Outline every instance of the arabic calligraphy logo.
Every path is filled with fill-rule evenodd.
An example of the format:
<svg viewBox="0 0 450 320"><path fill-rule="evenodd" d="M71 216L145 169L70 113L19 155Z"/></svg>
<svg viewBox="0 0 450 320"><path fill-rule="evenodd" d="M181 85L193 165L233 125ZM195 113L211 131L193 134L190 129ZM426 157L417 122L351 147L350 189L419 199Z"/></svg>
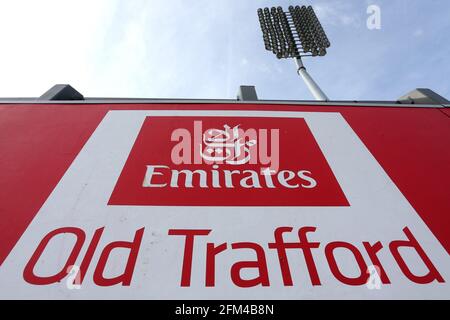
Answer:
<svg viewBox="0 0 450 320"><path fill-rule="evenodd" d="M253 140L245 141L245 136L241 134L242 130L239 129L239 125L232 128L228 125L224 125L224 130L216 129L210 129L203 134L203 143L207 146L204 150L202 144L200 149L201 157L205 160L217 163L224 163L232 165L241 165L250 162L251 158L251 149L257 145L257 141Z"/></svg>
<svg viewBox="0 0 450 320"><path fill-rule="evenodd" d="M170 155L173 165L200 165L204 164L211 165L233 165L235 166L248 164L261 166L261 171L265 171L269 169L271 175L277 173L279 169L279 142L280 130L273 128L269 129L265 128L249 128L243 129L244 124L234 125L230 126L228 121L213 125L207 127L204 131L204 123L198 120L193 122L192 128L178 128L172 131L169 141L174 142Z"/></svg>

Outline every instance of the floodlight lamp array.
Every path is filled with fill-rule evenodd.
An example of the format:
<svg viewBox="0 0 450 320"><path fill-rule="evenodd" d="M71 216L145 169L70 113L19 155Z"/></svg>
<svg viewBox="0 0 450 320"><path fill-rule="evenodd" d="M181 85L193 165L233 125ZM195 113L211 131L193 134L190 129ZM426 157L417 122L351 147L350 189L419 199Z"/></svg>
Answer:
<svg viewBox="0 0 450 320"><path fill-rule="evenodd" d="M330 48L330 43L312 7L310 6L290 6L288 12L284 12L282 7L277 7L258 9L257 12L260 23L266 50L271 51L279 58L299 58L303 56L322 56L326 55L328 46Z"/></svg>

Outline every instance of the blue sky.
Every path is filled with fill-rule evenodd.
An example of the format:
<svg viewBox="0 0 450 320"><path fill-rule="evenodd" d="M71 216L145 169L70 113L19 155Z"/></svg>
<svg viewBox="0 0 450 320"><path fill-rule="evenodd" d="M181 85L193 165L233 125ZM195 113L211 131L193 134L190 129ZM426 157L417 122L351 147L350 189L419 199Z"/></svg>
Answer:
<svg viewBox="0 0 450 320"><path fill-rule="evenodd" d="M169 0L0 0L0 97L38 96L57 83L70 83L86 96L95 97L198 98L235 98L239 84L255 85L260 99L313 99L296 73L293 60L277 60L271 52L265 51L256 13L257 8L266 6L313 5L331 42L327 56L305 59L305 64L312 75L332 100L393 100L417 87L429 87L450 100L449 76L450 72L450 0L389 0L381 1L359 0L307 1ZM369 30L366 25L368 5L379 5L381 12L381 30Z"/></svg>

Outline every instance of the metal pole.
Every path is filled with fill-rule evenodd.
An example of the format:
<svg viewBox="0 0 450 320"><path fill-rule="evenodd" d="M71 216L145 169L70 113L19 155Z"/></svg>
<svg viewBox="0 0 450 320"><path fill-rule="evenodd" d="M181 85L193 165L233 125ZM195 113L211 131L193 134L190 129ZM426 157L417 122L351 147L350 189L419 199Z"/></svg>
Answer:
<svg viewBox="0 0 450 320"><path fill-rule="evenodd" d="M297 73L302 77L308 88L317 101L328 101L329 99L312 78L306 70L306 69L303 64L301 58L295 58L295 60L297 67Z"/></svg>

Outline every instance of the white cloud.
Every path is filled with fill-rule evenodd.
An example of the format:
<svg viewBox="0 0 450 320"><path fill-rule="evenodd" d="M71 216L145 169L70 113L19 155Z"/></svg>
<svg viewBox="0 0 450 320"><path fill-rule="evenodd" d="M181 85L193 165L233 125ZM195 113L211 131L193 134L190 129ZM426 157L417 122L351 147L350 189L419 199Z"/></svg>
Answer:
<svg viewBox="0 0 450 320"><path fill-rule="evenodd" d="M314 11L315 11L319 19L323 21L325 20L328 24L336 26L342 25L345 26L358 26L361 22L361 18L360 14L352 10L349 10L349 5L340 1L334 1L318 4L313 4Z"/></svg>
<svg viewBox="0 0 450 320"><path fill-rule="evenodd" d="M424 30L420 28L418 29L417 29L413 32L413 36L416 37L420 37L424 35Z"/></svg>
<svg viewBox="0 0 450 320"><path fill-rule="evenodd" d="M0 96L38 96L47 90L52 84L70 82L74 84L85 84L90 77L91 58L96 42L100 40L105 30L105 21L110 11L114 6L114 2L108 0L88 1L84 0L70 1L59 1L43 0L37 1L13 0L0 2L0 38L3 44L0 54Z"/></svg>

